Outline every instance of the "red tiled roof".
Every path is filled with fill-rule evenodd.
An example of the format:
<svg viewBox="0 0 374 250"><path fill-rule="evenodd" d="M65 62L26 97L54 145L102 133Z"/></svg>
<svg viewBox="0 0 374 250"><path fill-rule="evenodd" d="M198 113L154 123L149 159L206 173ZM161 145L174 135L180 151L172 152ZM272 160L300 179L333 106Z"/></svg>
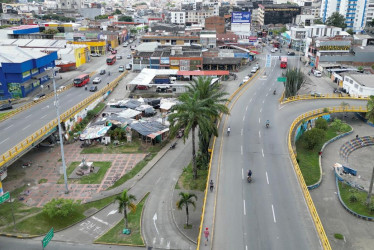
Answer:
<svg viewBox="0 0 374 250"><path fill-rule="evenodd" d="M215 71L178 71L177 73L178 75L191 76L189 75L198 76L204 76L225 75L229 75L229 71L219 70Z"/></svg>

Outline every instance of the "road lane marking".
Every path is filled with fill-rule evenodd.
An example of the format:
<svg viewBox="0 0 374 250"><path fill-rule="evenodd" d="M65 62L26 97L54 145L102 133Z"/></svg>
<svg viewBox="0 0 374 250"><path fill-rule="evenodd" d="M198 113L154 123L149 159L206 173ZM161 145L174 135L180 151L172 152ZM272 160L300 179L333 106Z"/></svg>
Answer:
<svg viewBox="0 0 374 250"><path fill-rule="evenodd" d="M249 102L249 104L252 100L252 97Z"/></svg>
<svg viewBox="0 0 374 250"><path fill-rule="evenodd" d="M108 226L109 224L109 223L102 220L94 216L92 218L97 221L102 223Z"/></svg>
<svg viewBox="0 0 374 250"><path fill-rule="evenodd" d="M153 217L154 225L157 233L159 236L159 232L156 225L157 215L157 213L155 213Z"/></svg>
<svg viewBox="0 0 374 250"><path fill-rule="evenodd" d="M276 223L276 221L274 209L273 204L272 205L272 211L273 215L274 223Z"/></svg>
<svg viewBox="0 0 374 250"><path fill-rule="evenodd" d="M117 213L118 210L113 210L109 212L107 216Z"/></svg>
<svg viewBox="0 0 374 250"><path fill-rule="evenodd" d="M259 130L259 138L261 138L261 134Z"/></svg>
<svg viewBox="0 0 374 250"><path fill-rule="evenodd" d="M264 158L264 152L262 148L262 155Z"/></svg>
<svg viewBox="0 0 374 250"><path fill-rule="evenodd" d="M170 241L168 241L167 244L166 249L170 249Z"/></svg>
<svg viewBox="0 0 374 250"><path fill-rule="evenodd" d="M31 126L29 125L25 127L21 130L24 130L29 127Z"/></svg>
<svg viewBox="0 0 374 250"><path fill-rule="evenodd" d="M50 107L49 106L48 104L47 106L46 106L40 109L42 109L42 110Z"/></svg>
<svg viewBox="0 0 374 250"><path fill-rule="evenodd" d="M0 142L0 144L1 144L8 140L10 138L6 138L6 139Z"/></svg>
<svg viewBox="0 0 374 250"><path fill-rule="evenodd" d="M262 103L264 104L265 100L264 99Z"/></svg>
<svg viewBox="0 0 374 250"><path fill-rule="evenodd" d="M260 117L259 119L259 125L260 123Z"/></svg>
<svg viewBox="0 0 374 250"><path fill-rule="evenodd" d="M266 172L267 185L268 183L269 185L268 173Z"/></svg>
<svg viewBox="0 0 374 250"><path fill-rule="evenodd" d="M268 94L268 92L266 95L267 98Z"/></svg>
<svg viewBox="0 0 374 250"><path fill-rule="evenodd" d="M243 146L241 144L241 155L243 155Z"/></svg>
<svg viewBox="0 0 374 250"><path fill-rule="evenodd" d="M248 104L246 107L246 112L248 109Z"/></svg>
<svg viewBox="0 0 374 250"><path fill-rule="evenodd" d="M246 209L245 200L243 200L244 210L244 215L246 215Z"/></svg>
<svg viewBox="0 0 374 250"><path fill-rule="evenodd" d="M241 136L243 136L243 129L241 129Z"/></svg>
<svg viewBox="0 0 374 250"><path fill-rule="evenodd" d="M242 167L242 178L244 181L244 171Z"/></svg>
<svg viewBox="0 0 374 250"><path fill-rule="evenodd" d="M269 88L269 91L271 91L271 88Z"/></svg>
<svg viewBox="0 0 374 250"><path fill-rule="evenodd" d="M47 115L47 114L43 116L42 115L41 119L45 118Z"/></svg>
<svg viewBox="0 0 374 250"><path fill-rule="evenodd" d="M14 125L13 124L5 128L6 129L10 128Z"/></svg>
<svg viewBox="0 0 374 250"><path fill-rule="evenodd" d="M246 250L248 250L248 246L246 244Z"/></svg>
<svg viewBox="0 0 374 250"><path fill-rule="evenodd" d="M260 114L262 111L262 107L260 110Z"/></svg>
<svg viewBox="0 0 374 250"><path fill-rule="evenodd" d="M27 118L31 116L32 114L29 115L24 118Z"/></svg>

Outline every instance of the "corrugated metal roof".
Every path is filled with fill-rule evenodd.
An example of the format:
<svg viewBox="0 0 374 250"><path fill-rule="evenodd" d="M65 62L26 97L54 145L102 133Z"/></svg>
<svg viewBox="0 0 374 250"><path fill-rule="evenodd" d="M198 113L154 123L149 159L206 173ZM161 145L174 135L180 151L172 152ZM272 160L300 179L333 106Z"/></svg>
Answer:
<svg viewBox="0 0 374 250"><path fill-rule="evenodd" d="M187 76L191 75L196 76L216 76L225 75L229 75L229 71L219 70L215 71L178 71L177 75L182 75Z"/></svg>

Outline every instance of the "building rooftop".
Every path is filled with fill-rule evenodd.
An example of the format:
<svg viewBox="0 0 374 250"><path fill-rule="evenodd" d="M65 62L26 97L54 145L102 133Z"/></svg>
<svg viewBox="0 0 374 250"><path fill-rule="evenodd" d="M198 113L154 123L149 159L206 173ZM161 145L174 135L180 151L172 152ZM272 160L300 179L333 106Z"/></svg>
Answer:
<svg viewBox="0 0 374 250"><path fill-rule="evenodd" d="M34 59L40 58L46 56L47 54L42 52L39 50L27 48L20 48L16 46L0 46L0 63L21 63L29 60Z"/></svg>
<svg viewBox="0 0 374 250"><path fill-rule="evenodd" d="M372 74L349 74L345 75L350 77L358 83L363 86L370 87L370 88L374 88L374 75Z"/></svg>

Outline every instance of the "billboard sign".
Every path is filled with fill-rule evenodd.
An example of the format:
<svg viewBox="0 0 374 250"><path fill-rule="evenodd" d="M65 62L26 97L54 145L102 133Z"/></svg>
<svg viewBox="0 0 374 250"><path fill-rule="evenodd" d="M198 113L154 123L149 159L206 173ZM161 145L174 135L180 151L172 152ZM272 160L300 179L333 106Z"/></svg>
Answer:
<svg viewBox="0 0 374 250"><path fill-rule="evenodd" d="M251 13L249 12L232 12L232 18L231 22L234 23L250 23L251 19Z"/></svg>

